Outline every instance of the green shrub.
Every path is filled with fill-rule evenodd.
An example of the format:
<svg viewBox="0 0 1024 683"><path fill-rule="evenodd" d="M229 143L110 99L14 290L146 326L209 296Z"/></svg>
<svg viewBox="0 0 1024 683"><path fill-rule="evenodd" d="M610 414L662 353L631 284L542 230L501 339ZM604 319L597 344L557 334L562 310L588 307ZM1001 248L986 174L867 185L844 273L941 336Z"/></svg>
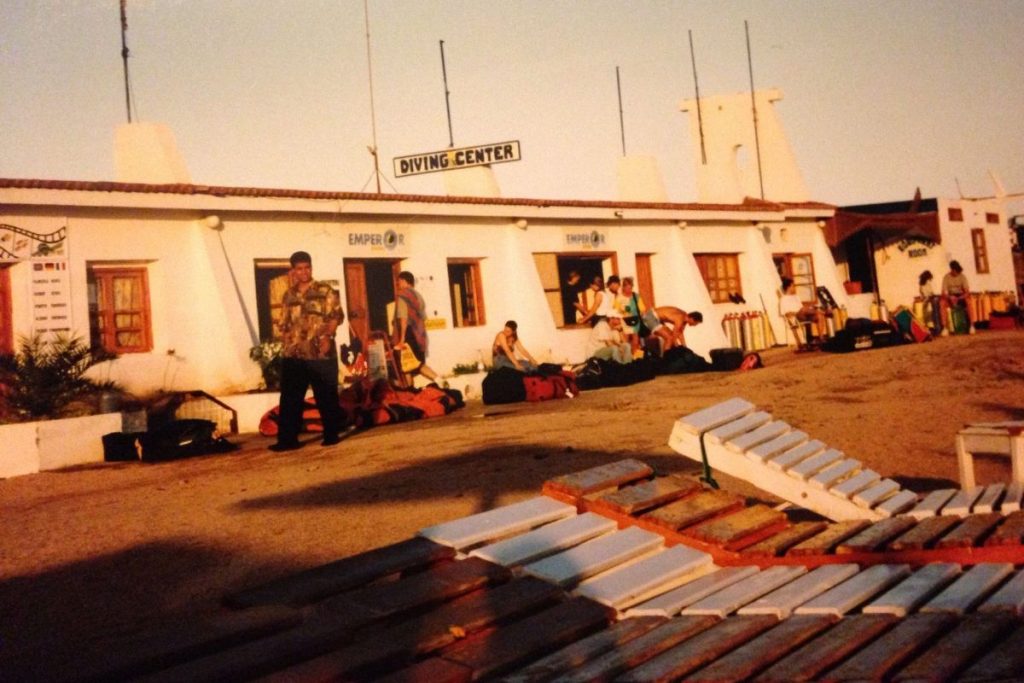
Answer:
<svg viewBox="0 0 1024 683"><path fill-rule="evenodd" d="M280 390L282 347L281 342L264 342L251 348L249 353L250 359L257 363L261 370L265 389L272 391Z"/></svg>
<svg viewBox="0 0 1024 683"><path fill-rule="evenodd" d="M39 332L30 337L23 337L19 340L20 348L15 354L0 354L0 383L9 416L19 419L31 419L60 417L65 408L70 404L91 394L120 390L114 381L99 382L86 377L85 373L96 364L116 359L116 355L100 349L91 349L81 338L58 334L49 339Z"/></svg>

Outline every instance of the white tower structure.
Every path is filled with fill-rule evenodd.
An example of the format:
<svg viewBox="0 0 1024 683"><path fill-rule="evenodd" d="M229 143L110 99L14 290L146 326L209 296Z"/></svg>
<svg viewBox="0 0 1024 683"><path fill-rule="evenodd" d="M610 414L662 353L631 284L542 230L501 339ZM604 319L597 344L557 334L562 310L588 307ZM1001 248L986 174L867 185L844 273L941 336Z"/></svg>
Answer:
<svg viewBox="0 0 1024 683"><path fill-rule="evenodd" d="M809 194L773 104L783 98L780 90L756 91L757 133L755 138L753 107L750 92L701 98L699 116L696 98L681 101L680 109L688 113L691 138L694 142L694 152L699 201L703 203L740 203L745 198L762 198L761 186L763 181L763 199L770 201L800 202L809 200Z"/></svg>

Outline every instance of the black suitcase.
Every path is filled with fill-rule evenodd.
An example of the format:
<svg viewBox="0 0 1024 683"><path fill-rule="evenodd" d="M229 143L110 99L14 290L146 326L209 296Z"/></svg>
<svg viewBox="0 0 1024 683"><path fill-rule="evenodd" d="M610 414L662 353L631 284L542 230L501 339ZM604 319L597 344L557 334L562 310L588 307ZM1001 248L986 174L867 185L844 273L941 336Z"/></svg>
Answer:
<svg viewBox="0 0 1024 683"><path fill-rule="evenodd" d="M523 379L525 374L511 368L499 368L488 373L482 381L482 400L486 405L513 403L525 401L526 397L526 392Z"/></svg>
<svg viewBox="0 0 1024 683"><path fill-rule="evenodd" d="M902 342L902 337L896 329L890 323L881 321L873 321L872 326L872 348L882 348L899 344Z"/></svg>
<svg viewBox="0 0 1024 683"><path fill-rule="evenodd" d="M738 369L743 362L744 354L742 348L724 348L712 349L710 353L712 369L716 371L732 371Z"/></svg>
<svg viewBox="0 0 1024 683"><path fill-rule="evenodd" d="M106 434L101 437L105 462L113 462L136 461L140 460L141 438L145 436L146 432L116 432Z"/></svg>

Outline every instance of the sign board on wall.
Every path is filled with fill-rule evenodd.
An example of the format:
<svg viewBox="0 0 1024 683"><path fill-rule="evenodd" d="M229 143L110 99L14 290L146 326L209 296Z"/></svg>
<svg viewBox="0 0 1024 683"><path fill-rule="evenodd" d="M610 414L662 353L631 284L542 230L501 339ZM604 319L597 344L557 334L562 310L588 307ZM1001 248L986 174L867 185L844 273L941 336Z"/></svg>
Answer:
<svg viewBox="0 0 1024 683"><path fill-rule="evenodd" d="M567 249L572 251L587 250L596 250L605 248L607 244L607 236L604 231L595 229L575 229L567 228L564 232L564 244Z"/></svg>
<svg viewBox="0 0 1024 683"><path fill-rule="evenodd" d="M32 261L31 284L32 328L36 332L70 332L71 328L69 276L66 259L49 259Z"/></svg>
<svg viewBox="0 0 1024 683"><path fill-rule="evenodd" d="M376 228L366 229L351 229L347 231L346 240L346 253L354 256L403 257L408 256L408 230L403 227Z"/></svg>
<svg viewBox="0 0 1024 683"><path fill-rule="evenodd" d="M396 178L420 174L517 161L521 159L519 141L504 142L397 157L393 158L394 174Z"/></svg>

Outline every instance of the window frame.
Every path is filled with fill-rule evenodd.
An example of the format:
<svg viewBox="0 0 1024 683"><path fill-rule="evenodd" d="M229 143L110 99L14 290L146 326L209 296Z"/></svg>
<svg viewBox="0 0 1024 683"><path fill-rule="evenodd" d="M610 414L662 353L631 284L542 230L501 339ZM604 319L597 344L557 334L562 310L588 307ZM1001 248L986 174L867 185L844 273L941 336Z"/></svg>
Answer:
<svg viewBox="0 0 1024 683"><path fill-rule="evenodd" d="M743 293L739 253L719 252L694 253L694 258L712 303L731 303L729 294L737 294L742 297ZM730 264L735 268L735 275L722 278L709 276L709 266L719 260L725 261L727 271ZM726 285L724 289L716 283L721 281L728 283L735 283L735 288L730 284Z"/></svg>
<svg viewBox="0 0 1024 683"><path fill-rule="evenodd" d="M87 264L87 282L89 289L88 313L91 345L116 354L147 353L153 351L152 315L147 265L123 263L119 264ZM114 309L113 292L113 280L119 278L138 278L140 290L141 306L139 310L118 311ZM141 318L141 323L138 329L131 327L118 328L116 324L116 315L126 313L130 315L138 314ZM136 345L123 345L118 342L118 333L125 332L139 332L142 342Z"/></svg>
<svg viewBox="0 0 1024 683"><path fill-rule="evenodd" d="M959 207L948 207L947 212L948 220L951 222L963 222L963 209Z"/></svg>
<svg viewBox="0 0 1024 683"><path fill-rule="evenodd" d="M780 277L785 277L793 280L799 292L802 288L810 287L810 299L801 298L802 303L813 304L818 304L816 276L813 255L809 252L786 252L773 254L773 259ZM810 269L809 275L811 283L803 282L800 279L808 276L794 275L792 263L794 259L804 259L805 257L808 261Z"/></svg>
<svg viewBox="0 0 1024 683"><path fill-rule="evenodd" d="M973 228L971 231L971 239L972 249L974 256L975 269L978 274L988 274L990 269L984 228Z"/></svg>
<svg viewBox="0 0 1024 683"><path fill-rule="evenodd" d="M273 280L283 275L287 275L291 268L288 259L254 259L254 287L256 303L258 332L261 344L277 341L281 338L276 329L276 325L280 322L282 306L280 301L275 302L270 298L268 289L260 287L261 283L267 285ZM280 270L275 277L267 279L260 276L261 271L269 274Z"/></svg>
<svg viewBox="0 0 1024 683"><path fill-rule="evenodd" d="M482 277L481 258L463 257L448 258L446 262L446 270L448 277L448 290L452 316L452 328L462 328L481 327L486 325L486 313L485 309ZM461 299L468 302L472 308L472 315L468 316L463 312L461 325L458 313L455 286L462 283L453 280L452 266L465 266L472 286L472 294L462 293ZM471 318L471 322L466 321Z"/></svg>
<svg viewBox="0 0 1024 683"><path fill-rule="evenodd" d="M985 217L986 223L989 224L998 225L1000 222L998 213L990 212L986 212Z"/></svg>
<svg viewBox="0 0 1024 683"><path fill-rule="evenodd" d="M599 268L583 268L581 263L579 269L589 271L581 274L580 287L576 294L585 289L590 277L597 274L598 269L603 279L618 272L618 252L604 251L545 251L532 253L538 275L556 330L589 329L590 324L574 322L570 323L565 321L567 310L565 304L572 292L563 290L566 285L563 275L568 265L567 261L585 261L597 263ZM545 282L540 265L540 260L548 257L554 258L554 269L557 279L552 282ZM551 301L554 294L558 297L558 307ZM575 309L570 309L575 320ZM559 312L563 315L560 319Z"/></svg>

